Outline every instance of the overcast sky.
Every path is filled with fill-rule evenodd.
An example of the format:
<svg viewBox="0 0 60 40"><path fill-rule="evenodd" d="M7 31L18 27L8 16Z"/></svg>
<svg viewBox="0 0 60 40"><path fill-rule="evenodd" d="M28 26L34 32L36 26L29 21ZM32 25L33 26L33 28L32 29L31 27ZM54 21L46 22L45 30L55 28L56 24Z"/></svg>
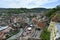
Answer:
<svg viewBox="0 0 60 40"><path fill-rule="evenodd" d="M60 0L0 0L0 8L36 8L40 7L38 8L42 7L47 8L51 8L55 7L60 4Z"/></svg>

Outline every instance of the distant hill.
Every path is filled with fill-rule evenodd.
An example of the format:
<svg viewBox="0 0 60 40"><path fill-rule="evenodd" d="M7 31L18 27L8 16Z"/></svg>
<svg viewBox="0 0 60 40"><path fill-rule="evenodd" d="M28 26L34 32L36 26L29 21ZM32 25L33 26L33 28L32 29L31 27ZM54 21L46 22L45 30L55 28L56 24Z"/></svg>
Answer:
<svg viewBox="0 0 60 40"><path fill-rule="evenodd" d="M31 9L23 8L0 8L0 13L26 13L30 12L37 13L45 12L49 9L43 8L35 8Z"/></svg>

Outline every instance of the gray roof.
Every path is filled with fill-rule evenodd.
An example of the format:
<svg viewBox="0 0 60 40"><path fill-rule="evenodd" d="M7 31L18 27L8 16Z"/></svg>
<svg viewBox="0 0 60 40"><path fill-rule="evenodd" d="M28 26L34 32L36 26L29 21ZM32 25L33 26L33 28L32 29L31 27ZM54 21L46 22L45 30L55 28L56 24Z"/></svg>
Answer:
<svg viewBox="0 0 60 40"><path fill-rule="evenodd" d="M9 27L7 26L3 26L5 27L0 26L0 31L4 30L5 29Z"/></svg>
<svg viewBox="0 0 60 40"><path fill-rule="evenodd" d="M56 26L58 30L59 34L60 32L60 23L57 23Z"/></svg>

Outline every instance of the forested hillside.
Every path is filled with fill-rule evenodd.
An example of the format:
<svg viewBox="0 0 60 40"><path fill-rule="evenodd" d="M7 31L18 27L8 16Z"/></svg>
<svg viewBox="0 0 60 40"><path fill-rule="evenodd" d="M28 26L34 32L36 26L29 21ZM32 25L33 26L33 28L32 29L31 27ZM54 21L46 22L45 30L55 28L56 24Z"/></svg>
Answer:
<svg viewBox="0 0 60 40"><path fill-rule="evenodd" d="M26 13L30 12L37 13L45 12L49 9L43 8L35 8L31 9L23 8L0 8L0 13Z"/></svg>

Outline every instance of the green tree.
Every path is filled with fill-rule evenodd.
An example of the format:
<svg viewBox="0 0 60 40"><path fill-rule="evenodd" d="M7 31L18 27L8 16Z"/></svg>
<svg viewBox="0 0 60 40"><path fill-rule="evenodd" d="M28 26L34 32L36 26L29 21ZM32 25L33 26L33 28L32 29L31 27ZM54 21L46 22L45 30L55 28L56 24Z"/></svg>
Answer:
<svg viewBox="0 0 60 40"><path fill-rule="evenodd" d="M50 40L50 32L47 31L47 28L44 28L41 34L41 39L44 40Z"/></svg>
<svg viewBox="0 0 60 40"><path fill-rule="evenodd" d="M49 17L50 21L54 15L55 15L57 11L60 11L60 6L55 7L57 8L53 8L49 10L49 11L44 14L48 17Z"/></svg>

